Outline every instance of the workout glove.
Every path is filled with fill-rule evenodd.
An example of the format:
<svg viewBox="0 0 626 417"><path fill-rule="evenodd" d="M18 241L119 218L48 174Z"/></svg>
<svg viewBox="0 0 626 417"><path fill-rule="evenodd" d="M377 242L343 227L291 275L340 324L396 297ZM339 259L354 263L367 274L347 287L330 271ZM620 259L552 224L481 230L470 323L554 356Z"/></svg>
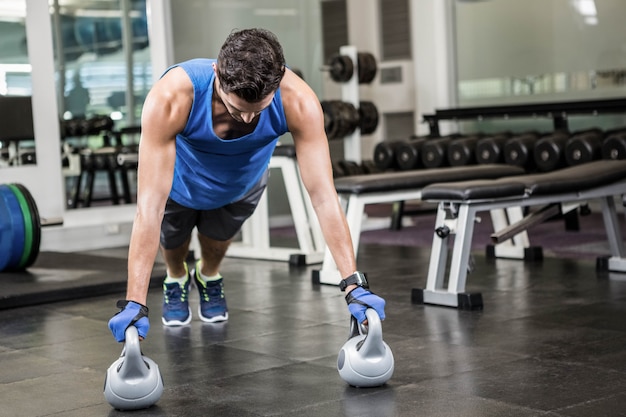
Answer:
<svg viewBox="0 0 626 417"><path fill-rule="evenodd" d="M132 301L124 300L119 300L117 303L117 307L122 309L110 319L108 325L118 343L125 341L125 330L131 325L135 325L141 338L145 339L149 330L148 307Z"/></svg>
<svg viewBox="0 0 626 417"><path fill-rule="evenodd" d="M385 300L382 298L361 287L357 287L348 293L345 297L349 309L352 315L357 319L358 323L361 323L366 320L366 316L365 311L369 308L373 308L379 316L381 320L385 320L384 306L385 308Z"/></svg>

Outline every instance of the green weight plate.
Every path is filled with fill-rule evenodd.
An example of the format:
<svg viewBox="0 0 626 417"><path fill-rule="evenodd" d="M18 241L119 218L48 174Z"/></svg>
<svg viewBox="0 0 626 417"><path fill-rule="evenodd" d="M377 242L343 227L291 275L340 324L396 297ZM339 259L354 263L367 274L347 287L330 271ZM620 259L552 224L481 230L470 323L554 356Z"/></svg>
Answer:
<svg viewBox="0 0 626 417"><path fill-rule="evenodd" d="M9 208L4 199L0 199L0 271L4 271L5 267L9 264L12 252L13 237L12 234L12 223Z"/></svg>
<svg viewBox="0 0 626 417"><path fill-rule="evenodd" d="M13 184L9 184L9 186L16 196L20 205L24 217L25 235L25 241L24 250L21 257L16 269L24 269L29 256L32 249L33 240L33 236L32 217L30 212L30 208L27 202L25 197L19 189Z"/></svg>
<svg viewBox="0 0 626 417"><path fill-rule="evenodd" d="M26 268L30 267L35 261L39 255L41 238L41 221L37 206L35 201L31 194L26 187L20 184L14 184L23 194L29 206L32 223L32 229L33 233L32 246L26 261L23 267Z"/></svg>
<svg viewBox="0 0 626 417"><path fill-rule="evenodd" d="M10 222L12 231L12 242L5 253L9 253L9 260L3 269L8 270L15 269L18 265L24 250L25 242L25 231L23 214L17 198L10 187L4 185L0 185L0 197L6 205L9 210L8 222Z"/></svg>

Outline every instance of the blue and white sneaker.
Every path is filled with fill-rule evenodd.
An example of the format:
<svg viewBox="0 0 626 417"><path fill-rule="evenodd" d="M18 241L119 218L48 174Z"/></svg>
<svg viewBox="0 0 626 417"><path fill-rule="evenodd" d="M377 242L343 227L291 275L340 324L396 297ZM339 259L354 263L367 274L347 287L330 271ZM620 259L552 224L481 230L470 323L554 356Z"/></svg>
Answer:
<svg viewBox="0 0 626 417"><path fill-rule="evenodd" d="M198 309L199 316L202 321L210 323L220 322L228 320L228 309L224 293L223 278L205 283L205 281L199 276L200 272L197 263L194 275L194 280L199 292L200 298L200 303Z"/></svg>
<svg viewBox="0 0 626 417"><path fill-rule="evenodd" d="M182 287L177 282L163 284L164 296L162 319L163 324L167 326L179 326L189 324L192 318L191 311L189 304L189 288L191 280L189 276Z"/></svg>

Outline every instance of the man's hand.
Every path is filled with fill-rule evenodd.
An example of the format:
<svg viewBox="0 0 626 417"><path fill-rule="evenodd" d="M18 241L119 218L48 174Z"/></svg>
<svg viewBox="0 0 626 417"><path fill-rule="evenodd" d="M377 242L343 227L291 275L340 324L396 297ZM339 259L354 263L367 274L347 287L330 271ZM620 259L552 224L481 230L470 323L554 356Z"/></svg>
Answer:
<svg viewBox="0 0 626 417"><path fill-rule="evenodd" d="M149 330L148 307L133 301L123 300L119 300L117 303L117 307L122 309L110 319L108 325L116 340L119 342L125 341L125 331L130 325L134 325L137 328L140 339L145 339Z"/></svg>
<svg viewBox="0 0 626 417"><path fill-rule="evenodd" d="M384 306L385 308L385 300L377 295L361 287L357 287L348 293L345 298L349 309L352 315L357 319L358 323L363 323L366 319L365 311L369 308L373 308L377 313L382 321L385 319Z"/></svg>

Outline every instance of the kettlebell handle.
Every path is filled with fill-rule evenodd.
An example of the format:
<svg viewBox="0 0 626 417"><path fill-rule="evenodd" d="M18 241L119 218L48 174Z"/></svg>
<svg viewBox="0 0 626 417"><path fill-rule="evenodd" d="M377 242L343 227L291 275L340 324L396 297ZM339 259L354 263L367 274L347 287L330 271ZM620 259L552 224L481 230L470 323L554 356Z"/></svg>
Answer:
<svg viewBox="0 0 626 417"><path fill-rule="evenodd" d="M133 325L130 325L125 331L125 348L128 350L135 350L140 351L139 342L139 337L137 328Z"/></svg>
<svg viewBox="0 0 626 417"><path fill-rule="evenodd" d="M372 308L370 307L366 309L366 315L368 323L367 325L363 324L359 324L356 318L352 314L351 317L350 322L349 339L361 335L366 335L368 334L373 322L373 327L381 327L381 322L377 312Z"/></svg>

